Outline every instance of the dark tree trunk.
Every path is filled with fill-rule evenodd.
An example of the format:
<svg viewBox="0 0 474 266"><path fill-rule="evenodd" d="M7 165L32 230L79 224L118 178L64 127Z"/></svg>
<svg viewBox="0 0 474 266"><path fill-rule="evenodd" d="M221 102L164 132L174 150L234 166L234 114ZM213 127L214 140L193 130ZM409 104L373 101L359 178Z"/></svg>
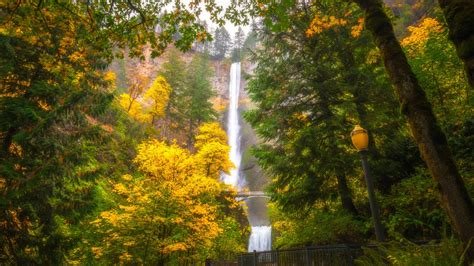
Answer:
<svg viewBox="0 0 474 266"><path fill-rule="evenodd" d="M401 106L401 111L406 117L415 140L433 178L437 182L441 195L441 201L462 241L467 245L474 236L474 208L463 181L458 171L447 143L446 137L437 124L432 108L425 94L412 70L400 45L394 34L391 22L384 11L382 2L378 0L352 0L364 10L366 27L372 34L384 60L385 67L398 96ZM469 261L473 261L474 251L474 245L470 245L468 252Z"/></svg>
<svg viewBox="0 0 474 266"><path fill-rule="evenodd" d="M338 189L341 199L342 207L346 210L351 214L355 216L358 216L358 212L354 204L351 196L351 192L347 184L346 176L343 174L338 174L337 177L338 185Z"/></svg>
<svg viewBox="0 0 474 266"><path fill-rule="evenodd" d="M474 88L474 0L438 0L439 4L443 11L449 30L449 36L456 48L457 53L460 59L464 62L464 67L470 87Z"/></svg>
<svg viewBox="0 0 474 266"><path fill-rule="evenodd" d="M187 137L188 138L187 141L187 146L189 150L190 148L190 151L193 147L193 119L190 119L189 121L189 125Z"/></svg>

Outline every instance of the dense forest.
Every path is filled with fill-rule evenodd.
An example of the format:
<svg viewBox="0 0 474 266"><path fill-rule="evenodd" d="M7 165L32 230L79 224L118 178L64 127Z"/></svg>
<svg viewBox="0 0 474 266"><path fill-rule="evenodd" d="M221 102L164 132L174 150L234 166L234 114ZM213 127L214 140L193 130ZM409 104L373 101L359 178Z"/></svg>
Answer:
<svg viewBox="0 0 474 266"><path fill-rule="evenodd" d="M265 177L246 173L248 185L265 182L272 230L272 250L336 244L377 245L378 249L365 249L355 262L359 265L467 265L474 263L474 96L474 3L469 0L388 0L254 1L221 5L219 1L20 1L8 0L0 3L0 265L101 265L106 264L155 265L194 265L212 260L236 261L236 256L246 252L251 232L246 202L237 197L240 189L224 183L222 177L236 167L229 157L231 149L225 129L229 99L227 84L232 63L242 62L245 91L240 93L242 123L250 124L255 141L243 160L257 163ZM374 208L361 158L368 158L384 239L374 229ZM368 131L368 150L358 153L351 143L351 130L358 124ZM227 21L236 25L233 31L224 25ZM201 14L209 13L209 21L202 19Z"/></svg>

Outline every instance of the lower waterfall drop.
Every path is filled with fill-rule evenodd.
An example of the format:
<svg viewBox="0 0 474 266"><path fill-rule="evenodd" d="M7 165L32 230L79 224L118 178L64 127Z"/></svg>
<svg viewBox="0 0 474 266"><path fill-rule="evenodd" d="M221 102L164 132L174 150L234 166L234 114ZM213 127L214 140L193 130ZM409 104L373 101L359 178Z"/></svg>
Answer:
<svg viewBox="0 0 474 266"><path fill-rule="evenodd" d="M259 251L264 251L271 250L271 226L252 226L251 229L251 234L249 240L248 252Z"/></svg>

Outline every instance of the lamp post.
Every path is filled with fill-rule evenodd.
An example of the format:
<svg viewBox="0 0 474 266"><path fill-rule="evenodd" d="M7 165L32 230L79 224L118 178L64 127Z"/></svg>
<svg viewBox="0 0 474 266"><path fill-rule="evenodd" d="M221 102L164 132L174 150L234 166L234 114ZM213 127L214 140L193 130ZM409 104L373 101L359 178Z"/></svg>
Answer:
<svg viewBox="0 0 474 266"><path fill-rule="evenodd" d="M369 139L368 135L367 130L363 129L360 125L356 125L354 129L351 133L351 139L353 144L358 151L361 159L364 172L365 179L367 187L370 206L374 224L375 229L375 233L377 241L382 242L385 240L383 229L383 227L381 223L379 207L377 203L374 190L373 181L370 175L369 167L367 159L367 155Z"/></svg>

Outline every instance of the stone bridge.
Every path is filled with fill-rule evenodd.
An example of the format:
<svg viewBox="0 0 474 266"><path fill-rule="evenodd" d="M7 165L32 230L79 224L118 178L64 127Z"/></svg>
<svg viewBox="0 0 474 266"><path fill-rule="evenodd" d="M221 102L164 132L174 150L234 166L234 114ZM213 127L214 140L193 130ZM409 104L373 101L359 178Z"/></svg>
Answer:
<svg viewBox="0 0 474 266"><path fill-rule="evenodd" d="M241 191L237 193L236 198L243 198L247 199L252 198L266 198L270 199L270 196L266 193L263 191Z"/></svg>

